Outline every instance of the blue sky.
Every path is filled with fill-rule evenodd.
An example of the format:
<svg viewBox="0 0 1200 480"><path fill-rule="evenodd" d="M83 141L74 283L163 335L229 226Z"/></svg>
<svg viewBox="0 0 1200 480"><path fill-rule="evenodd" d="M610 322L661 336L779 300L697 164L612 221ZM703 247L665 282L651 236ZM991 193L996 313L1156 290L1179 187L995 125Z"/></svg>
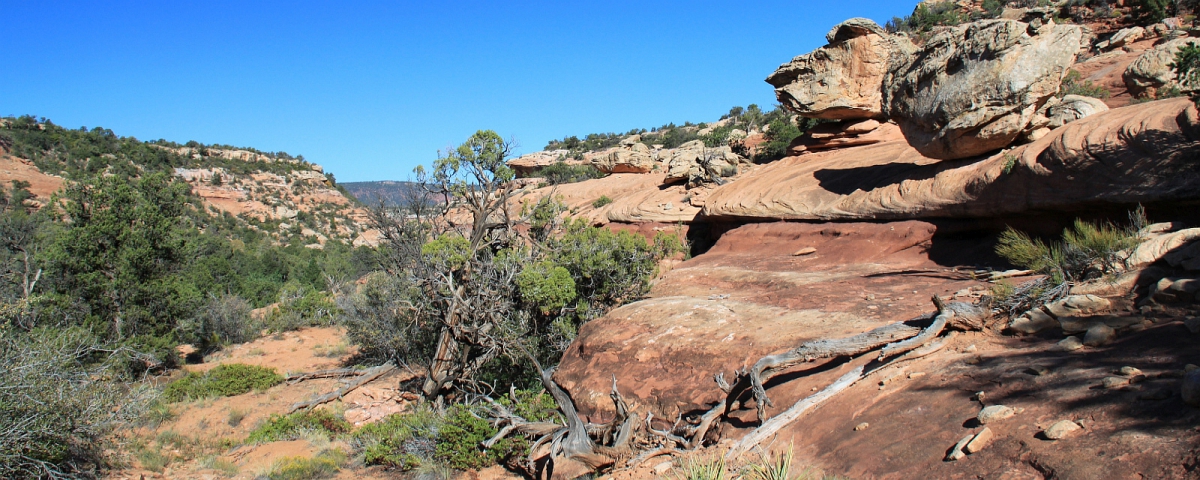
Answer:
<svg viewBox="0 0 1200 480"><path fill-rule="evenodd" d="M840 20L861 15L881 22L910 12L917 1L595 2L233 2L217 1L89 2L0 0L0 115L34 114L71 128L104 126L123 136L238 145L303 155L344 181L406 179L414 166L434 160L439 149L458 144L477 129L490 129L517 140L523 153L542 149L549 140L566 136L714 120L734 105L774 105L773 92L763 80L779 64L824 44L824 34Z"/></svg>

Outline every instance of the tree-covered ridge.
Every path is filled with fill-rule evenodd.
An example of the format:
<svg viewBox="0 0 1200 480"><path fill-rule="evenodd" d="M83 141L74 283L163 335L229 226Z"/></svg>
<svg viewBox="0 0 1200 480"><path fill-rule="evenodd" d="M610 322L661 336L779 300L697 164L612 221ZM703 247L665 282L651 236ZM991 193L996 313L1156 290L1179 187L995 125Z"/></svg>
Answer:
<svg viewBox="0 0 1200 480"><path fill-rule="evenodd" d="M219 220L229 213L241 227L266 233L282 244L292 243L292 237L304 237L307 245L320 245L330 238L352 243L365 230L359 221L364 215L356 210L357 204L329 173L324 173L320 167L285 152L264 152L251 148L236 148L225 145L206 145L193 141L181 144L164 140L145 142L132 137L122 137L102 127L71 129L62 127L45 118L23 116L0 119L0 146L13 156L30 160L43 173L60 176L69 181L86 181L98 175L109 175L124 179L133 179L156 173L180 176L191 185L188 201ZM237 200L220 202L228 197Z"/></svg>
<svg viewBox="0 0 1200 480"><path fill-rule="evenodd" d="M623 138L632 135L641 135L641 142L650 145L661 145L665 148L675 148L689 141L700 140L713 147L727 144L735 130L740 130L743 134L762 133L767 141L755 157L761 159L772 159L781 157L788 143L812 125L804 119L798 118L777 105L765 113L757 104L751 104L746 107L734 106L715 123L693 123L688 121L679 126L673 122L649 129L635 128L623 133L593 133L582 136L569 136L551 141L545 146L544 151L567 150L566 157L582 159L584 153L600 151L617 146Z"/></svg>
<svg viewBox="0 0 1200 480"><path fill-rule="evenodd" d="M142 172L171 171L175 168L222 168L237 174L264 172L283 174L295 171L312 169L312 164L284 152L268 153L249 148L236 148L223 145L204 145L194 141L181 144L164 140L142 141L136 138L119 136L111 130L103 127L71 129L54 124L50 119L27 116L0 118L0 141L12 155L30 160L43 172L62 176L71 180L81 180L100 173L105 173L128 177L139 176ZM237 150L253 154L250 160L236 159L226 153Z"/></svg>

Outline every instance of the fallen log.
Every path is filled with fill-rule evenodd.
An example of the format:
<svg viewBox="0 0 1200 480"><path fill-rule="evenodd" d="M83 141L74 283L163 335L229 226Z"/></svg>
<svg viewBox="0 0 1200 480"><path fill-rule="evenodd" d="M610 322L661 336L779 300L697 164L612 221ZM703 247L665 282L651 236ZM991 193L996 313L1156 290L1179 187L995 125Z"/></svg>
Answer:
<svg viewBox="0 0 1200 480"><path fill-rule="evenodd" d="M745 437L731 448L724 458L728 460L736 457L752 448L821 403L854 384L863 377L863 366L859 366L841 377L833 383L815 394L801 400L787 410L765 422L759 427Z"/></svg>
<svg viewBox="0 0 1200 480"><path fill-rule="evenodd" d="M336 391L320 396L315 399L296 403L291 406L288 412L289 414L301 409L306 409L310 408L339 399L355 389L374 380L395 369L395 366L391 362L369 369L360 378Z"/></svg>
<svg viewBox="0 0 1200 480"><path fill-rule="evenodd" d="M327 378L339 378L351 376L359 376L364 374L369 370L356 368L343 368L337 369L322 370L313 372L296 373L288 375L284 381L290 385L298 383L307 380Z"/></svg>

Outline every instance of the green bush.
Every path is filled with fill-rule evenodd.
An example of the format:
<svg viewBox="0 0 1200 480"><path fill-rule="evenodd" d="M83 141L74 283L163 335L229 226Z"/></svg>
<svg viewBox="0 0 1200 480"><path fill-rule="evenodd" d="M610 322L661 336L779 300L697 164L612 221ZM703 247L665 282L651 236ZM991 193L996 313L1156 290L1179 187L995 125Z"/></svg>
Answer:
<svg viewBox="0 0 1200 480"><path fill-rule="evenodd" d="M554 185L573 183L599 178L603 178L605 174L589 164L579 164L573 165L562 162L557 162L553 164L539 169L534 172L533 176L545 178L547 184Z"/></svg>
<svg viewBox="0 0 1200 480"><path fill-rule="evenodd" d="M295 412L287 415L271 415L264 423L253 430L247 437L246 443L261 443L294 440L300 437L304 432L317 432L331 438L350 432L352 426L341 417L325 409L313 409Z"/></svg>
<svg viewBox="0 0 1200 480"><path fill-rule="evenodd" d="M346 461L346 455L339 449L330 449L320 452L315 458L297 457L288 457L280 459L273 463L271 470L266 476L269 480L315 480L326 479L334 477Z"/></svg>
<svg viewBox="0 0 1200 480"><path fill-rule="evenodd" d="M115 448L113 432L121 428L130 428L153 400L153 390L115 381L124 370L110 361L104 351L114 348L98 341L92 333L83 328L59 329L37 329L27 333L0 326L0 386L0 469L0 478L94 478L101 467L109 463L107 456Z"/></svg>
<svg viewBox="0 0 1200 480"><path fill-rule="evenodd" d="M232 295L212 295L191 319L179 322L182 340L192 343L200 352L207 352L228 344L247 342L255 338L261 331L261 324L251 316L251 305L245 299Z"/></svg>
<svg viewBox="0 0 1200 480"><path fill-rule="evenodd" d="M602 195L602 196L595 200L592 204L593 208L601 208L614 202L613 200L607 196Z"/></svg>
<svg viewBox="0 0 1200 480"><path fill-rule="evenodd" d="M267 328L273 332L291 331L306 327L331 325L337 313L337 308L331 293L319 290L297 282L289 282L280 289L278 307L272 310L266 320Z"/></svg>
<svg viewBox="0 0 1200 480"><path fill-rule="evenodd" d="M1078 95L1101 99L1110 97L1111 93L1105 87L1095 84L1089 80L1083 80L1081 74L1077 71L1073 70L1069 70L1067 74L1063 79L1060 87L1059 98L1069 95Z"/></svg>
<svg viewBox="0 0 1200 480"><path fill-rule="evenodd" d="M255 390L264 390L283 382L284 378L277 373L275 369L243 364L219 365L204 373L190 372L182 378L168 384L163 393L163 398L168 401L175 402L208 398L239 395Z"/></svg>
<svg viewBox="0 0 1200 480"><path fill-rule="evenodd" d="M916 7L911 15L902 18L898 17L894 18L885 25L886 30L893 33L906 32L921 34L926 33L938 26L952 26L962 24L968 20L967 16L962 12L956 2L952 0L946 0L935 3L921 3Z"/></svg>
<svg viewBox="0 0 1200 480"><path fill-rule="evenodd" d="M1072 227L1064 230L1061 241L1047 243L1010 228L1001 233L995 252L1017 266L1035 271L1048 276L1053 284L1083 281L1116 271L1120 266L1120 252L1136 246L1138 242L1136 223L1134 227L1119 228L1109 223L1095 224L1076 219Z"/></svg>
<svg viewBox="0 0 1200 480"><path fill-rule="evenodd" d="M440 430L434 458L444 462L451 467L459 470L478 469L497 464L503 464L510 460L519 458L528 450L529 442L522 437L509 437L499 441L490 449L484 450L480 444L498 433L489 421L473 413L471 407L463 405L455 405L449 409Z"/></svg>
<svg viewBox="0 0 1200 480"><path fill-rule="evenodd" d="M434 456L440 428L444 420L439 414L426 407L410 413L390 415L381 421L362 426L351 435L351 445L362 452L366 465L382 465L403 470L410 470L432 460Z"/></svg>

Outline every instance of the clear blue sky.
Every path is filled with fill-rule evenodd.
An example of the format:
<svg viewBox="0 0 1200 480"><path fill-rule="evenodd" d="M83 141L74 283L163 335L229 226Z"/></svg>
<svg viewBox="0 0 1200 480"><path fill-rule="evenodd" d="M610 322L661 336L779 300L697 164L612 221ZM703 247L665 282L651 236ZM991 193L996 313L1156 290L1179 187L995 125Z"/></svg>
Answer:
<svg viewBox="0 0 1200 480"><path fill-rule="evenodd" d="M653 127L672 122L715 120L733 105L774 105L773 92L763 80L777 65L823 44L826 31L844 19L862 15L880 22L911 12L916 1L591 2L304 2L203 1L89 2L0 0L0 115L34 114L71 128L104 126L123 136L238 145L304 155L344 181L406 179L414 166L434 160L439 149L458 144L477 129L492 129L519 142L521 153L540 150L549 140L565 136Z"/></svg>

